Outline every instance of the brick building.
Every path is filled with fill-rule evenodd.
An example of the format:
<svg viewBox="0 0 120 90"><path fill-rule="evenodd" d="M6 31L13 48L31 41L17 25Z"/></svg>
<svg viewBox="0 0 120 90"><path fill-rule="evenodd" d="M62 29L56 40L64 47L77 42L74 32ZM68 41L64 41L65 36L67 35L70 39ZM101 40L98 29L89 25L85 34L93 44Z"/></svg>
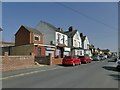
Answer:
<svg viewBox="0 0 120 90"><path fill-rule="evenodd" d="M31 55L33 52L35 56L46 56L46 48L53 48L54 51L55 49L53 46L43 45L43 34L41 32L34 28L32 28L25 26L22 25L16 33L15 36L15 46L14 46L10 48L10 54L13 55Z"/></svg>

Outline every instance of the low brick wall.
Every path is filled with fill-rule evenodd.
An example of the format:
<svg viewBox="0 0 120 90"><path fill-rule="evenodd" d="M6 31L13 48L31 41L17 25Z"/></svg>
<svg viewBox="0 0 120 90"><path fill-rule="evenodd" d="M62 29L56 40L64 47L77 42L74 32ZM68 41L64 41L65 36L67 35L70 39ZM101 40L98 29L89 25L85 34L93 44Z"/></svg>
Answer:
<svg viewBox="0 0 120 90"><path fill-rule="evenodd" d="M64 58L52 58L52 64L62 64L62 59Z"/></svg>
<svg viewBox="0 0 120 90"><path fill-rule="evenodd" d="M30 56L8 56L8 53L5 53L5 56L1 56L2 58L2 71L7 71L14 70L18 69L27 68L34 65L34 55Z"/></svg>
<svg viewBox="0 0 120 90"><path fill-rule="evenodd" d="M39 64L51 65L54 64L62 64L62 58L55 58L51 56L53 55L49 54L49 56L43 57L35 57L35 61Z"/></svg>
<svg viewBox="0 0 120 90"><path fill-rule="evenodd" d="M8 56L8 54L6 51L4 56L0 56L1 60L0 58L0 62L2 63L2 69L0 66L0 71L8 71L12 70L21 69L27 68L33 66L35 63L35 61L40 64L50 65L55 64L62 64L62 58L56 58L52 57L51 53L49 56L43 57L34 57L33 53L31 56Z"/></svg>
<svg viewBox="0 0 120 90"><path fill-rule="evenodd" d="M48 56L44 57L35 57L35 62L37 62L39 64L50 65L50 57Z"/></svg>

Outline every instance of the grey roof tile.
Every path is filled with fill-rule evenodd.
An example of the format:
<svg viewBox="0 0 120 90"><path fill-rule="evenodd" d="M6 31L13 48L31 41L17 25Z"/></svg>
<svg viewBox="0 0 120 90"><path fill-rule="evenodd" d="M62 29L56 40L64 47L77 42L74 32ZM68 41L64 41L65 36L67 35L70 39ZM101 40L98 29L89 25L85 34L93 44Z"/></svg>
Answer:
<svg viewBox="0 0 120 90"><path fill-rule="evenodd" d="M69 31L63 32L67 35L68 35L69 38L72 38L75 34L77 31L78 30L72 30L74 31Z"/></svg>

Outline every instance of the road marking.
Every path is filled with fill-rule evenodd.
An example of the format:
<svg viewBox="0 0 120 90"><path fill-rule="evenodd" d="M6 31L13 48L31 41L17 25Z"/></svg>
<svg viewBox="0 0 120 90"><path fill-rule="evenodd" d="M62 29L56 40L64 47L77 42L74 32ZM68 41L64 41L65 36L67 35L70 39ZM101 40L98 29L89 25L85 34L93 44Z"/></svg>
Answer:
<svg viewBox="0 0 120 90"><path fill-rule="evenodd" d="M49 69L46 70L42 70L30 72L21 74L13 75L14 76L9 76L1 78L0 79L1 80L12 78L17 77L28 75L37 73L47 71L58 69L62 68L64 67L58 67Z"/></svg>

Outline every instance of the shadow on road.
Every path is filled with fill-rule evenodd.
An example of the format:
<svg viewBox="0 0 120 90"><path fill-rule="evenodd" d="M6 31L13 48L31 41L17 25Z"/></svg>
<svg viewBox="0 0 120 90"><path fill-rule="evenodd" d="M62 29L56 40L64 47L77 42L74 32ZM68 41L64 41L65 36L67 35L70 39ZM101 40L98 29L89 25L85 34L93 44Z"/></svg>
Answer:
<svg viewBox="0 0 120 90"><path fill-rule="evenodd" d="M58 66L67 67L73 67L73 65L67 65L57 64ZM80 65L75 65L78 66Z"/></svg>
<svg viewBox="0 0 120 90"><path fill-rule="evenodd" d="M111 74L108 76L111 76L116 80L120 81L120 74Z"/></svg>
<svg viewBox="0 0 120 90"><path fill-rule="evenodd" d="M68 65L56 64L59 66L67 67L71 67L73 65Z"/></svg>
<svg viewBox="0 0 120 90"><path fill-rule="evenodd" d="M116 67L110 66L105 66L101 67L107 70L118 72L117 74L111 74L108 76L111 76L116 80L120 81L120 71L117 70Z"/></svg>
<svg viewBox="0 0 120 90"><path fill-rule="evenodd" d="M116 68L117 67L109 66L103 66L102 68L106 69L107 70L114 71L118 72Z"/></svg>

